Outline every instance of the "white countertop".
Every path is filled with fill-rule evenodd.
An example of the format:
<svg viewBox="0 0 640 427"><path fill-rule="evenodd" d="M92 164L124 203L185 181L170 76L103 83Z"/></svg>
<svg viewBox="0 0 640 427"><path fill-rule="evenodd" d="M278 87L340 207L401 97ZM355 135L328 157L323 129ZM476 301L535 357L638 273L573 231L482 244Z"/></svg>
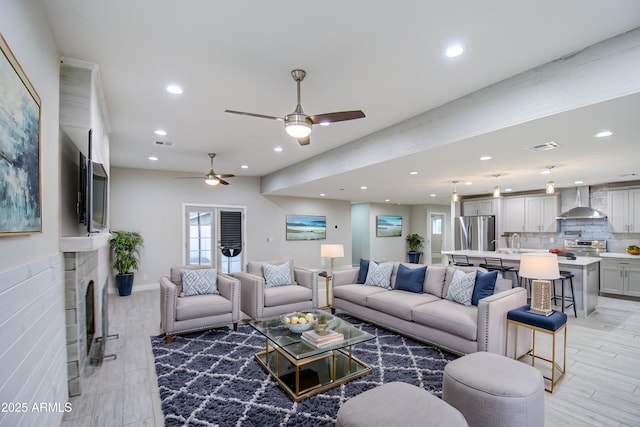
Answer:
<svg viewBox="0 0 640 427"><path fill-rule="evenodd" d="M447 251L442 251L442 254L449 255L457 254L466 255L471 258L480 258L489 257L500 258L506 261L520 261L521 255L522 253L533 252L548 252L548 250L534 249L521 249L516 253L506 253L490 251L463 250ZM562 256L558 256L558 263L561 265L565 265L584 266L600 262L600 257L578 257L574 260L569 260ZM622 256L627 255L632 258L632 255L626 254L619 254Z"/></svg>
<svg viewBox="0 0 640 427"><path fill-rule="evenodd" d="M640 260L640 255L634 255L624 252L625 253L605 252L607 253L602 253L599 255L603 258L614 258L631 259Z"/></svg>

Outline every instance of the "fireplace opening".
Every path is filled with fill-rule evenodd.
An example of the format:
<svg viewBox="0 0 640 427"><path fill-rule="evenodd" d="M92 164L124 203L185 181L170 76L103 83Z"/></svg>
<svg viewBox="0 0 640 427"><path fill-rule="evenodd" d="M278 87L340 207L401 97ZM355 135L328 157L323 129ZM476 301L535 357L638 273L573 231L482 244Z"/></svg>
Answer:
<svg viewBox="0 0 640 427"><path fill-rule="evenodd" d="M86 354L88 355L90 351L94 336L95 332L94 307L94 282L90 281L88 284L85 296L85 309L86 317L85 315L86 335Z"/></svg>

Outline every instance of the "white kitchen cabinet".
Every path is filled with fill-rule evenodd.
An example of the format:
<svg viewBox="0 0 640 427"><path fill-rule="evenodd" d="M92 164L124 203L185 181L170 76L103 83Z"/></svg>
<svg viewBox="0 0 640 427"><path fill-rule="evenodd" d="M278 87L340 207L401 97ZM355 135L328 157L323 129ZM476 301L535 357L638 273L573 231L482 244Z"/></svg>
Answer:
<svg viewBox="0 0 640 427"><path fill-rule="evenodd" d="M503 222L504 232L521 232L525 231L525 197L509 197L503 199L503 212L504 224Z"/></svg>
<svg viewBox="0 0 640 427"><path fill-rule="evenodd" d="M608 220L610 232L640 232L640 189L635 189L631 190L621 190L609 191L607 195L608 205Z"/></svg>
<svg viewBox="0 0 640 427"><path fill-rule="evenodd" d="M557 222L556 218L559 213L558 196L542 196L540 197L525 197L525 232L557 232Z"/></svg>
<svg viewBox="0 0 640 427"><path fill-rule="evenodd" d="M475 200L463 201L463 215L467 216L480 215L496 215L497 211L497 199L490 198L492 199L479 199Z"/></svg>
<svg viewBox="0 0 640 427"><path fill-rule="evenodd" d="M607 258L601 260L601 271L600 290L607 293L631 296L640 296L640 260L614 259Z"/></svg>

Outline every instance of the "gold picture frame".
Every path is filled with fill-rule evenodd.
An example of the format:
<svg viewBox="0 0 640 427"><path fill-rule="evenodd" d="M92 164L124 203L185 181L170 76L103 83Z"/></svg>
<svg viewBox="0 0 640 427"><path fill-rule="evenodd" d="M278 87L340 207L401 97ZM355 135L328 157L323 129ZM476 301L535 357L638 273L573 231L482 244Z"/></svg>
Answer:
<svg viewBox="0 0 640 427"><path fill-rule="evenodd" d="M0 236L42 232L41 161L41 99L21 67L3 36L0 33L0 85L3 94L0 98Z"/></svg>

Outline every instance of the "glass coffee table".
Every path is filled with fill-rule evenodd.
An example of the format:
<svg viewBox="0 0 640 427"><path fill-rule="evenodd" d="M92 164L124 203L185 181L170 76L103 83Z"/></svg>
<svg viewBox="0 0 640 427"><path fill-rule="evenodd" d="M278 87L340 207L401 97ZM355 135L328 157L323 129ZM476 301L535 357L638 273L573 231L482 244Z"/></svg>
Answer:
<svg viewBox="0 0 640 427"><path fill-rule="evenodd" d="M321 311L316 311L317 314L324 314L328 317L329 328L343 334L344 340L320 348L304 340L299 333L292 332L281 320L281 315L249 323L251 326L265 336L265 350L256 354L255 358L263 367L296 402L338 386L352 380L371 373L372 369L366 364L353 356L352 349L354 345L373 339L373 335L360 330L344 320Z"/></svg>

